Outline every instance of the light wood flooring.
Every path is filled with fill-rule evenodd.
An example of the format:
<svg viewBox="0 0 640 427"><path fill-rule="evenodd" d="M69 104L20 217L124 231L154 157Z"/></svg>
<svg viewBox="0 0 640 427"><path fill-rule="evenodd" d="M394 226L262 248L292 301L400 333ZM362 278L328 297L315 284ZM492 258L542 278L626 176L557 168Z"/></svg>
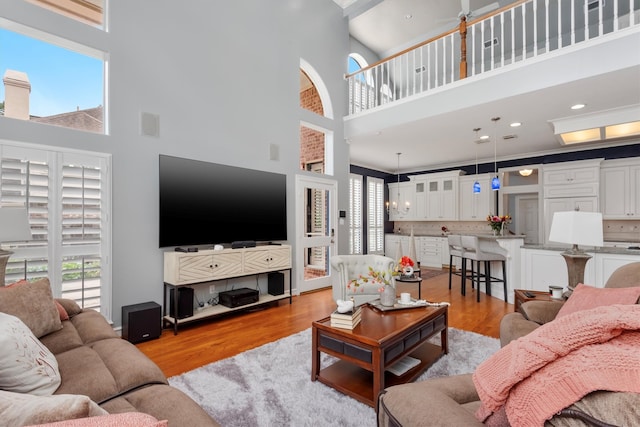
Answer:
<svg viewBox="0 0 640 427"><path fill-rule="evenodd" d="M168 378L212 362L217 361L304 330L310 327L312 321L328 316L335 308L330 288L293 297L293 303L283 300L265 308L237 313L218 318L209 319L180 327L178 335L174 335L172 329L164 329L160 338L138 344L137 347L157 364ZM449 309L449 326L499 338L499 322L503 315L514 310L513 306L499 299L481 294L481 301L476 303L476 291L471 288L468 281L466 296L462 296L460 290L460 277L453 276L452 290L448 290L448 272L422 282L422 298L434 302L448 301L451 305ZM397 292L410 292L414 298L418 298L416 284L399 283Z"/></svg>

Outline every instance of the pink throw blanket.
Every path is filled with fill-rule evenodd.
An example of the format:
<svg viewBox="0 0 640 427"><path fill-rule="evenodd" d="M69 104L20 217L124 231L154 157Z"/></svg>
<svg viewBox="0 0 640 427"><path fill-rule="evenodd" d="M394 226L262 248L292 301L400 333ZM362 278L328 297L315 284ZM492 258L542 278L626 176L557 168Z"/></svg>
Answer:
<svg viewBox="0 0 640 427"><path fill-rule="evenodd" d="M478 367L472 377L482 404L475 415L482 422L504 406L510 424L520 426L541 426L557 412L574 403L592 391L599 390L640 393L640 304L605 306L573 313L556 319L542 326L525 336L511 342Z"/></svg>

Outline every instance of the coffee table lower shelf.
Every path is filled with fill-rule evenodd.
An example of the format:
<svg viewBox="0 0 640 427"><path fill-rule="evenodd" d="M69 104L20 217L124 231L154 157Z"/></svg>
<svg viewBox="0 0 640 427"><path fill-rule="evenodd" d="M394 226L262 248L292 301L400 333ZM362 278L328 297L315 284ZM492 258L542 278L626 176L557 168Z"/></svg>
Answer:
<svg viewBox="0 0 640 427"><path fill-rule="evenodd" d="M345 394L350 396L363 403L375 407L378 396L373 396L373 373L350 362L339 360L326 368L321 369L316 379L321 382ZM385 387L388 387L413 381L442 356L444 355L442 347L426 342L409 354L409 355L422 361L419 364L402 375L397 376L389 372L385 372Z"/></svg>

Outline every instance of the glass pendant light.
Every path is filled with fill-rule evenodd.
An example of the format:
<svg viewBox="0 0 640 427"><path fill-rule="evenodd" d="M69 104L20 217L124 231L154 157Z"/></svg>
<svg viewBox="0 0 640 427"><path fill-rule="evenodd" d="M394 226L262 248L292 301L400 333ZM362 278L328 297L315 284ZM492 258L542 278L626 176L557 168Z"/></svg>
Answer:
<svg viewBox="0 0 640 427"><path fill-rule="evenodd" d="M500 189L500 182L497 171L497 123L500 119L500 117L495 117L491 119L494 123L494 172L495 176L492 178L491 185L492 191L496 191Z"/></svg>
<svg viewBox="0 0 640 427"><path fill-rule="evenodd" d="M478 141L478 133L481 128L474 128L475 135L475 139L474 143L476 144L476 159L475 163L476 171L475 169L476 180L473 185L473 193L478 195L481 191L481 186L478 180L477 181L478 169L478 151L477 147Z"/></svg>

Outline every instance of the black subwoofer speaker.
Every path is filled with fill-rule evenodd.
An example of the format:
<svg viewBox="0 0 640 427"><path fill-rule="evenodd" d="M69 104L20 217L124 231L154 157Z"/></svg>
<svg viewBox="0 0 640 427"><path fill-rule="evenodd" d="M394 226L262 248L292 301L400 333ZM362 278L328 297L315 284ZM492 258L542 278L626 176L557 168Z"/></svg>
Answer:
<svg viewBox="0 0 640 427"><path fill-rule="evenodd" d="M280 295L284 294L284 274L280 272L272 272L268 274L268 293L271 295Z"/></svg>
<svg viewBox="0 0 640 427"><path fill-rule="evenodd" d="M193 316L193 308L194 292L193 288L185 287L177 288L171 289L170 296L170 310L169 315L173 317L176 314L175 309L176 299L175 295L177 290L177 318L180 319Z"/></svg>
<svg viewBox="0 0 640 427"><path fill-rule="evenodd" d="M160 337L162 328L161 321L161 306L154 302L146 302L122 307L122 337L130 342L135 343L157 338Z"/></svg>

